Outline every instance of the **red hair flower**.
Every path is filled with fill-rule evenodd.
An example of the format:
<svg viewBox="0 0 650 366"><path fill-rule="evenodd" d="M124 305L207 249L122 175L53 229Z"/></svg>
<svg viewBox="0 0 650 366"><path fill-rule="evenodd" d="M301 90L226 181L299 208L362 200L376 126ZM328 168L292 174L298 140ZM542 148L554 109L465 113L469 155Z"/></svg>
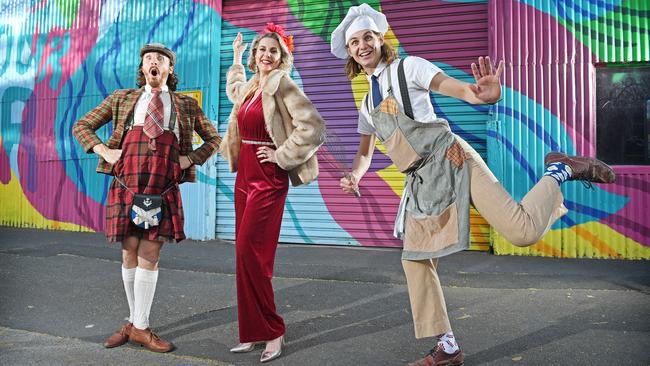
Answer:
<svg viewBox="0 0 650 366"><path fill-rule="evenodd" d="M286 35L283 27L279 25L277 25L271 22L270 22L266 24L266 28L267 32L273 32L278 34L283 40L288 50L292 53L294 49L293 36L291 35Z"/></svg>

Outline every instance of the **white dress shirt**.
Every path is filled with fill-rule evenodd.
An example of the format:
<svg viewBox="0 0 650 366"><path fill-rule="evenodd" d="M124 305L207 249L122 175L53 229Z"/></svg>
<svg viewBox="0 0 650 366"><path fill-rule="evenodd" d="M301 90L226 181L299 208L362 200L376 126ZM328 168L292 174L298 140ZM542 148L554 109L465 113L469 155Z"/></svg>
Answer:
<svg viewBox="0 0 650 366"><path fill-rule="evenodd" d="M148 105L153 97L152 88L151 86L147 84L144 91L138 100L135 107L133 126L140 126L144 125ZM171 115L171 109L172 107L170 93L167 85L163 85L161 89L160 97L162 101L164 109L164 126L162 126L164 130L169 130L169 122ZM175 122L173 131L180 142L179 127L178 120Z"/></svg>

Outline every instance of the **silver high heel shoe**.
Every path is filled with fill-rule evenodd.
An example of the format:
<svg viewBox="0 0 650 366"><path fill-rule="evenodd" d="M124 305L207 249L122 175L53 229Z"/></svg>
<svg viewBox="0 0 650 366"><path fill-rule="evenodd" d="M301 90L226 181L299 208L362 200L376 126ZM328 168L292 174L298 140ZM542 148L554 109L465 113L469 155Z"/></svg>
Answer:
<svg viewBox="0 0 650 366"><path fill-rule="evenodd" d="M285 344L284 338L284 334L283 336L280 336L280 346L277 351L273 352L271 352L263 351L261 355L260 362L263 363L268 362L277 358L280 357L280 356L282 352L282 348Z"/></svg>
<svg viewBox="0 0 650 366"><path fill-rule="evenodd" d="M256 345L260 344L262 342L253 342L249 343L241 343L234 347L230 349L231 354L232 353L245 353L253 351Z"/></svg>

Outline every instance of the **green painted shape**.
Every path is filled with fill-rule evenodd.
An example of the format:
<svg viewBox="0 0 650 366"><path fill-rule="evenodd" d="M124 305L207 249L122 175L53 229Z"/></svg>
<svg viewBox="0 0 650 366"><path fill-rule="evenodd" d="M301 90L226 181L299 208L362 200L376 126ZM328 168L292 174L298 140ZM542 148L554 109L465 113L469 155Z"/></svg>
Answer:
<svg viewBox="0 0 650 366"><path fill-rule="evenodd" d="M640 11L650 11L650 3L646 0L629 0L623 2L624 6L629 9Z"/></svg>
<svg viewBox="0 0 650 366"><path fill-rule="evenodd" d="M362 1L354 1L346 0L342 1L330 0L326 1L318 0L286 0L292 13L304 26L320 37L329 44L332 31L337 27L348 11L351 6L357 6L365 2L373 8L380 11L380 1L376 0Z"/></svg>
<svg viewBox="0 0 650 366"><path fill-rule="evenodd" d="M66 22L67 28L71 28L75 18L76 18L79 8L79 0L55 0L54 3L60 13L64 18Z"/></svg>
<svg viewBox="0 0 650 366"><path fill-rule="evenodd" d="M650 61L650 1L644 0L626 1L615 9L600 17L584 23L569 22L564 19L559 19L560 23L573 33L576 38L593 52L597 52L599 60L603 62L620 61Z"/></svg>

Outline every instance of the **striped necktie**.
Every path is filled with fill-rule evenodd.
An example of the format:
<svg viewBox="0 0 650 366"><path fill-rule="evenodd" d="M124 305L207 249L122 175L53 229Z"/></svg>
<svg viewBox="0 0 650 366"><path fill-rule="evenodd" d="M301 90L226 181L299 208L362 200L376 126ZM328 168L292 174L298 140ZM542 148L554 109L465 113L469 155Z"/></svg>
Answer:
<svg viewBox="0 0 650 366"><path fill-rule="evenodd" d="M160 95L161 89L152 89L152 93L153 95L148 105L144 122L143 132L150 138L149 147L151 150L155 150L155 138L161 135L164 131L163 127L164 123L164 107Z"/></svg>

